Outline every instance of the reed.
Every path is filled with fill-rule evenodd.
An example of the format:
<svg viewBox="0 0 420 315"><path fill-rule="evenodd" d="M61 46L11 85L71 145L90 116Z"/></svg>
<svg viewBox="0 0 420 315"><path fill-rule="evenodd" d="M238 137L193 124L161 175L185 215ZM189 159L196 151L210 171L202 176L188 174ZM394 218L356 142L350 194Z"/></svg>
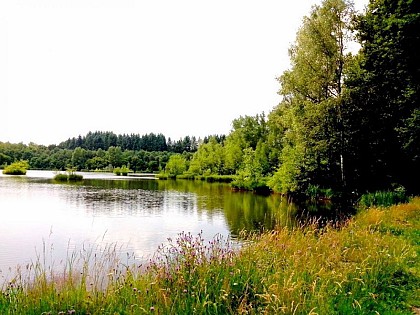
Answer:
<svg viewBox="0 0 420 315"><path fill-rule="evenodd" d="M359 206L366 208L376 206L381 206L388 207L396 204L408 202L409 198L406 194L404 189L397 189L394 191L378 191L371 193L363 194L359 201Z"/></svg>
<svg viewBox="0 0 420 315"><path fill-rule="evenodd" d="M219 236L210 241L205 241L201 234L180 233L176 239L170 239L160 247L150 261L142 265L129 265L117 258L115 246L99 252L85 251L78 253L69 253L67 261L60 265L62 271L46 266L41 257L25 270L19 270L13 279L3 284L0 296L0 314L377 314L412 314L420 304L420 263L418 259L420 248L420 198L414 198L410 203L384 208L374 208L362 210L345 224L338 227L330 225L320 229L313 225L297 228L282 228L261 234L244 234L243 243L240 249L236 249L231 242Z"/></svg>

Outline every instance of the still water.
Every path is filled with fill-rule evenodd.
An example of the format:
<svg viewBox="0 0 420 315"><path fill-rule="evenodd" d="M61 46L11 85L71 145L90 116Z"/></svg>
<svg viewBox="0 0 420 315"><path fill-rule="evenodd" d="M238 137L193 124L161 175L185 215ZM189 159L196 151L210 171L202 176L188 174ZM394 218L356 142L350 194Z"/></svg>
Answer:
<svg viewBox="0 0 420 315"><path fill-rule="evenodd" d="M233 192L227 184L183 180L173 181L120 177L104 173L82 173L84 181L76 183L58 183L53 180L54 173L46 171L28 171L26 176L14 176L0 175L0 275L15 268L47 257L49 262L66 260L71 253L87 248L99 249L113 246L123 258L124 254L131 259L142 261L149 259L155 253L158 246L166 242L168 237L175 238L179 232L203 233L203 237L208 241L219 233L227 239L235 239L242 230L252 230L273 229L276 224L285 225L294 225L297 207L278 195L262 196L247 192Z"/></svg>

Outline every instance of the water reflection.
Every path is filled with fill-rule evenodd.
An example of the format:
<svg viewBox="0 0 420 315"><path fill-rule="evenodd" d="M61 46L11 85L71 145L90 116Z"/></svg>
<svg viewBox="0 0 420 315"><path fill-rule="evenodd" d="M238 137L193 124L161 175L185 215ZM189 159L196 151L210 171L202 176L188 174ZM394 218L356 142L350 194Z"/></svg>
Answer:
<svg viewBox="0 0 420 315"><path fill-rule="evenodd" d="M166 241L168 237L174 238L182 231L198 234L201 230L205 239L211 239L217 234L235 237L242 231L273 229L276 225L291 226L298 224L304 213L310 213L313 209L311 205L299 206L278 195L262 196L247 192L232 192L227 184L185 180L147 180L135 178L118 178L110 174L86 174L84 181L73 183L58 183L54 181L52 172L29 171L27 176L0 176L0 214L3 218L0 222L0 270L8 267L26 263L36 258L35 249L40 253L46 242L54 245L54 255L58 261L64 259L70 250L75 250L84 246L100 246L105 247L111 244L118 244L119 251L124 255L128 252L137 259L144 259L153 254L158 246ZM327 212L334 213L331 208Z"/></svg>

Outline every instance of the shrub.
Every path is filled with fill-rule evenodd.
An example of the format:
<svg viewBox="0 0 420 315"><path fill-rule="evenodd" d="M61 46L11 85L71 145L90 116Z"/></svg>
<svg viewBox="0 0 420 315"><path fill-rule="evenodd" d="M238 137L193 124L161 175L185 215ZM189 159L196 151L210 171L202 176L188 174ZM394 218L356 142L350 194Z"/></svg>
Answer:
<svg viewBox="0 0 420 315"><path fill-rule="evenodd" d="M83 178L83 176L75 173L74 169L68 169L66 174L60 173L58 173L54 176L54 180L61 181L81 181Z"/></svg>
<svg viewBox="0 0 420 315"><path fill-rule="evenodd" d="M123 167L118 167L114 168L114 174L118 176L122 175L123 176L127 176L129 172L133 172L125 165L121 166Z"/></svg>
<svg viewBox="0 0 420 315"><path fill-rule="evenodd" d="M55 175L54 178L55 180L60 181L66 181L68 180L68 176L67 174L59 173Z"/></svg>
<svg viewBox="0 0 420 315"><path fill-rule="evenodd" d="M25 175L28 167L29 167L29 165L27 161L21 161L15 162L5 167L3 171L3 174L12 175Z"/></svg>

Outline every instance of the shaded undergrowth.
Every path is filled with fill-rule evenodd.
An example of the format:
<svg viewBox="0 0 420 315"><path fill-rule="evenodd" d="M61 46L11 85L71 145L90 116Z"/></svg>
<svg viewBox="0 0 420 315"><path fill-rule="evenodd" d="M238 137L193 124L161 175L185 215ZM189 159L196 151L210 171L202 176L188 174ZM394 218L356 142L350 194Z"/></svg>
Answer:
<svg viewBox="0 0 420 315"><path fill-rule="evenodd" d="M410 203L384 208L373 208L362 211L340 228L328 226L321 229L311 226L296 229L282 228L259 235L247 235L240 250L233 249L231 243L218 236L208 243L201 236L183 233L160 247L147 265L127 266L115 259L112 249L101 256L85 255L76 268L76 258L72 254L62 271L53 270L38 262L17 273L13 279L3 284L0 297L0 314L7 314L412 314L415 307L420 306L420 266L418 257L420 253L420 198L414 198Z"/></svg>

